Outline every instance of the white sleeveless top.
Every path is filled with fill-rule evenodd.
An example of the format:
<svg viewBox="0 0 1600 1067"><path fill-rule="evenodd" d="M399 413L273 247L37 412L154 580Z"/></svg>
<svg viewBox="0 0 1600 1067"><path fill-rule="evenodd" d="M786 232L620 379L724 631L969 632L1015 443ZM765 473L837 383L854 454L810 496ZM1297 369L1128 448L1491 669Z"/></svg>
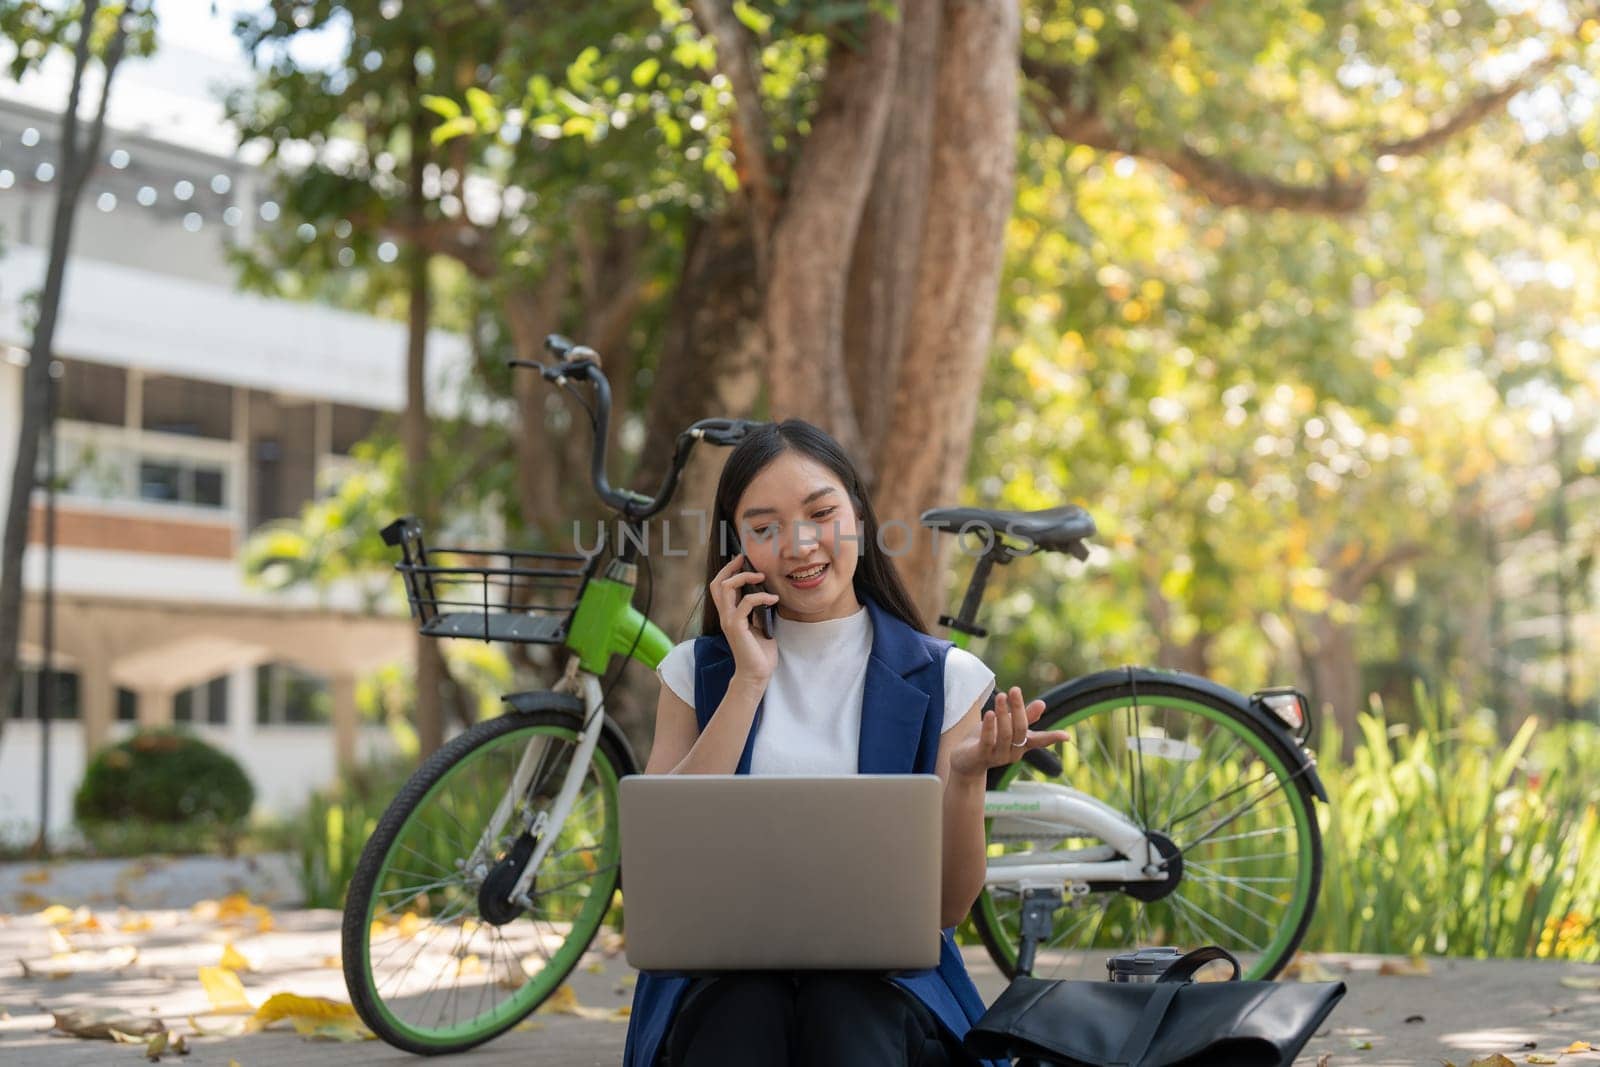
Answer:
<svg viewBox="0 0 1600 1067"><path fill-rule="evenodd" d="M858 772L859 738L866 672L874 630L865 604L850 616L816 622L803 622L780 617L776 623L778 659L765 693L762 715L751 759L750 774L853 774ZM980 697L988 697L996 676L979 657L954 645L947 650L944 669L945 704L942 731L950 730ZM675 645L657 667L657 674L685 703L694 706L695 676L694 638Z"/></svg>

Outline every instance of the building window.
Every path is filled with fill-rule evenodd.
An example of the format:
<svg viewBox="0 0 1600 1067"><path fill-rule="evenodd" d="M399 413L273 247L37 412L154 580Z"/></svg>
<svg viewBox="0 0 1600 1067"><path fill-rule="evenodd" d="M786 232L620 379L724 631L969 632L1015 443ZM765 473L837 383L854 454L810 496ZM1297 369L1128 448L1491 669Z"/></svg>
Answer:
<svg viewBox="0 0 1600 1067"><path fill-rule="evenodd" d="M139 464L139 496L141 500L166 503L180 503L198 507L221 508L225 506L225 476L221 466L198 461L167 459L142 459Z"/></svg>
<svg viewBox="0 0 1600 1067"><path fill-rule="evenodd" d="M116 719L120 722L136 722L138 717L138 695L133 691L123 687L118 687L116 691Z"/></svg>
<svg viewBox="0 0 1600 1067"><path fill-rule="evenodd" d="M189 723L200 722L212 725L225 725L228 720L228 676L222 675L208 682L179 691L173 695L173 718L175 722Z"/></svg>
<svg viewBox="0 0 1600 1067"><path fill-rule="evenodd" d="M127 405L127 373L123 368L107 366L70 359L62 359L63 373L58 396L58 414L60 419L104 425L121 426L125 424Z"/></svg>
<svg viewBox="0 0 1600 1067"><path fill-rule="evenodd" d="M228 440L232 439L233 407L231 386L172 376L158 375L145 378L142 387L142 428L147 431Z"/></svg>
<svg viewBox="0 0 1600 1067"><path fill-rule="evenodd" d="M18 671L8 703L8 714L11 719L37 719L43 671L37 668L25 667ZM75 720L80 717L80 678L76 672L55 671L53 675L54 687L54 704L53 719Z"/></svg>
<svg viewBox="0 0 1600 1067"><path fill-rule="evenodd" d="M331 722L331 694L329 685L324 679L287 664L276 663L259 665L256 672L256 723L263 725L294 724L319 724Z"/></svg>
<svg viewBox="0 0 1600 1067"><path fill-rule="evenodd" d="M315 498L316 436L315 405L308 401L282 400L270 394L252 390L249 402L249 526L252 530L264 522L298 515L302 506Z"/></svg>

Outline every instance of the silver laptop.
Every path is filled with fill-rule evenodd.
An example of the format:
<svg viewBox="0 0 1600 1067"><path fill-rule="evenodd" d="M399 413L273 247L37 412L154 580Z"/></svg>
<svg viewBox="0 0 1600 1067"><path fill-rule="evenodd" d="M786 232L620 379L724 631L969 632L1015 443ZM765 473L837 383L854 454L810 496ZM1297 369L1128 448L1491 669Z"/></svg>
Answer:
<svg viewBox="0 0 1600 1067"><path fill-rule="evenodd" d="M621 837L626 959L634 968L685 971L790 969L899 970L930 968L939 964L942 841L942 782L935 774L836 776L722 775L630 775L621 780Z"/></svg>

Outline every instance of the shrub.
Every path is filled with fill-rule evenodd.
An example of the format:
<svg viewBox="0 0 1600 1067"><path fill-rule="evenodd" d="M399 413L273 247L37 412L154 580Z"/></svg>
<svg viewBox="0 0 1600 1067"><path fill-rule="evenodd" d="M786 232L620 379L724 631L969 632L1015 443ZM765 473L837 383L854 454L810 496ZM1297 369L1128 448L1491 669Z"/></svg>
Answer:
<svg viewBox="0 0 1600 1067"><path fill-rule="evenodd" d="M118 823L236 826L244 822L254 803L254 788L242 768L232 757L190 734L169 730L142 731L98 753L88 767L75 799L75 817L86 830Z"/></svg>

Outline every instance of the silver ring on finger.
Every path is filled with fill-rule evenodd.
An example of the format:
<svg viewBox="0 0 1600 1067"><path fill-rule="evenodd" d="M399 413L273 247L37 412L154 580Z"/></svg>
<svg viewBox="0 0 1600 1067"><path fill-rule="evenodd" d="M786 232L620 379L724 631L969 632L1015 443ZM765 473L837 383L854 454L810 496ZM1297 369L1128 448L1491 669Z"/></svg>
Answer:
<svg viewBox="0 0 1600 1067"><path fill-rule="evenodd" d="M1028 742L1026 738L1019 742L1011 742L1009 747L1026 747Z"/></svg>

